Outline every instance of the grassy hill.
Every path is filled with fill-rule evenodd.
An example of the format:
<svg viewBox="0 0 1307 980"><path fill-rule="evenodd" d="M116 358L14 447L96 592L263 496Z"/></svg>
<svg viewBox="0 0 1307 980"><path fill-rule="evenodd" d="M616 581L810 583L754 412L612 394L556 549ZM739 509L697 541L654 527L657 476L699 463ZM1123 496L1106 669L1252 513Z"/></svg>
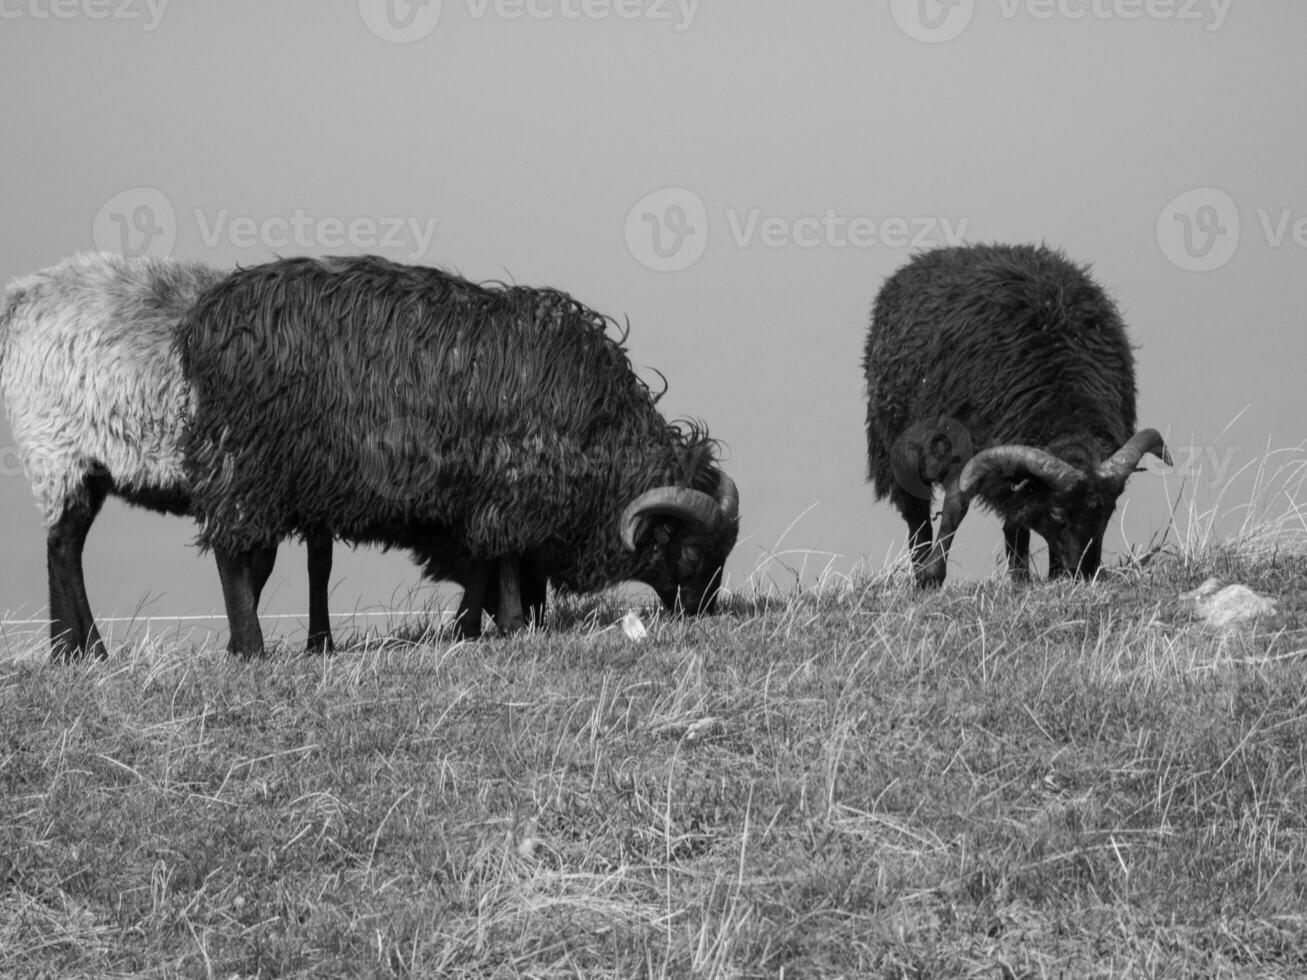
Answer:
<svg viewBox="0 0 1307 980"><path fill-rule="evenodd" d="M625 610L604 599L559 606L550 633L455 646L436 638L369 640L325 659L284 649L259 664L236 663L220 650L138 646L92 667L60 668L39 658L0 662L0 976L879 977L1303 977L1307 961L1307 559L1266 549L1214 549L1114 571L1093 584L956 583L924 596L887 573L790 595L734 597L721 617L685 622L653 618L648 639L635 643L612 625ZM1276 613L1229 632L1210 629L1179 596L1213 574L1279 599Z"/></svg>

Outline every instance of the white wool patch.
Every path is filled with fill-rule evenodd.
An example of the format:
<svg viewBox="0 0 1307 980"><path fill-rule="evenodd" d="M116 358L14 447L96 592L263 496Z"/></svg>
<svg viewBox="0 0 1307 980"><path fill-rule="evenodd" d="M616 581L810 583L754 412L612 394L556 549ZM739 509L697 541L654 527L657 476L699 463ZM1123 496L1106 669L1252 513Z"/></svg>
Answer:
<svg viewBox="0 0 1307 980"><path fill-rule="evenodd" d="M6 294L0 324L0 389L22 463L47 527L57 520L67 504L85 497L83 480L94 472L106 473L122 488L172 490L184 485L179 438L190 412L189 395L173 345L178 320L201 293L225 274L198 264L148 258L132 259L109 253L81 253L45 270L13 280Z"/></svg>

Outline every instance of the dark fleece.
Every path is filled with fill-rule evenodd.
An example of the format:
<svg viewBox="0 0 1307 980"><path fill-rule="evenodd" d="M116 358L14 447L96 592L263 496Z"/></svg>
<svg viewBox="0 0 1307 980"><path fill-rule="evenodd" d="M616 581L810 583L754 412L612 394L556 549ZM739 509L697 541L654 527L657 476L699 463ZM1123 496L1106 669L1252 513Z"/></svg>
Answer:
<svg viewBox="0 0 1307 980"><path fill-rule="evenodd" d="M1043 246L978 244L937 249L916 256L886 281L875 302L863 360L867 389L868 478L880 499L896 490L894 444L913 428L948 433L954 445L975 452L995 445L1020 444L1044 449L1086 471L1120 447L1136 430L1136 391L1133 354L1115 304L1084 268L1071 262L1061 253ZM970 453L953 456L953 465L925 475L930 482L942 482Z"/></svg>
<svg viewBox="0 0 1307 980"><path fill-rule="evenodd" d="M624 552L618 530L622 508L642 491L661 485L691 486L712 494L717 482L716 444L696 426L664 421L605 318L556 289L483 287L436 268L399 265L376 257L281 260L239 271L203 295L181 324L179 344L184 371L194 390L195 413L185 441L186 468L204 547L244 548L321 528L346 541L413 548L431 558L433 542L449 552L454 564L517 552L535 552L557 586L581 592L640 575L642 556Z"/></svg>

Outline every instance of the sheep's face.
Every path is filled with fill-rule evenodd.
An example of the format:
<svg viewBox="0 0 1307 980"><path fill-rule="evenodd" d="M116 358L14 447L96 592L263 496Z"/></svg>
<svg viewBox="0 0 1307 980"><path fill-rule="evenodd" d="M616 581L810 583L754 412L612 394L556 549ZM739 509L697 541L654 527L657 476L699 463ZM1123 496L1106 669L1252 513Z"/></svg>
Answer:
<svg viewBox="0 0 1307 980"><path fill-rule="evenodd" d="M725 561L737 540L739 524L739 493L731 478L712 467L700 483L714 486L714 492L672 485L657 486L641 494L625 508L618 527L623 546L634 555L633 576L653 587L667 608L691 614L714 613Z"/></svg>
<svg viewBox="0 0 1307 980"><path fill-rule="evenodd" d="M729 522L723 527L708 531L671 520L659 520L651 523L641 541L642 572L641 579L653 588L668 609L693 614L715 613L717 594L721 584L724 565L738 535L738 522Z"/></svg>
<svg viewBox="0 0 1307 980"><path fill-rule="evenodd" d="M1115 510L1117 495L1091 476L1088 480L1066 491L1059 491L1040 481L1032 479L1021 481L1013 487L1009 498L1002 510L1005 522L1027 527L1039 534L1049 545L1049 577L1072 576L1091 579L1100 567L1103 541L1107 526Z"/></svg>

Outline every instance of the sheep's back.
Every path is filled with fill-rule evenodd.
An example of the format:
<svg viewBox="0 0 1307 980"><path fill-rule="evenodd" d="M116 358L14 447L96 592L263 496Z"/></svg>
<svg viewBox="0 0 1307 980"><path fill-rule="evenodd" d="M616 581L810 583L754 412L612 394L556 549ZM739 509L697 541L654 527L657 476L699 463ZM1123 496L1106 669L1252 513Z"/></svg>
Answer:
<svg viewBox="0 0 1307 980"><path fill-rule="evenodd" d="M455 527L473 554L492 554L549 547L609 521L623 478L614 457L648 454L665 470L674 453L647 389L635 376L620 345L604 334L605 321L562 293L549 290L488 289L438 270L365 260L288 260L241 271L202 299L182 326L183 364L195 390L196 411L187 448L187 465L204 542L239 547L324 526L347 540L407 544L420 526Z"/></svg>

